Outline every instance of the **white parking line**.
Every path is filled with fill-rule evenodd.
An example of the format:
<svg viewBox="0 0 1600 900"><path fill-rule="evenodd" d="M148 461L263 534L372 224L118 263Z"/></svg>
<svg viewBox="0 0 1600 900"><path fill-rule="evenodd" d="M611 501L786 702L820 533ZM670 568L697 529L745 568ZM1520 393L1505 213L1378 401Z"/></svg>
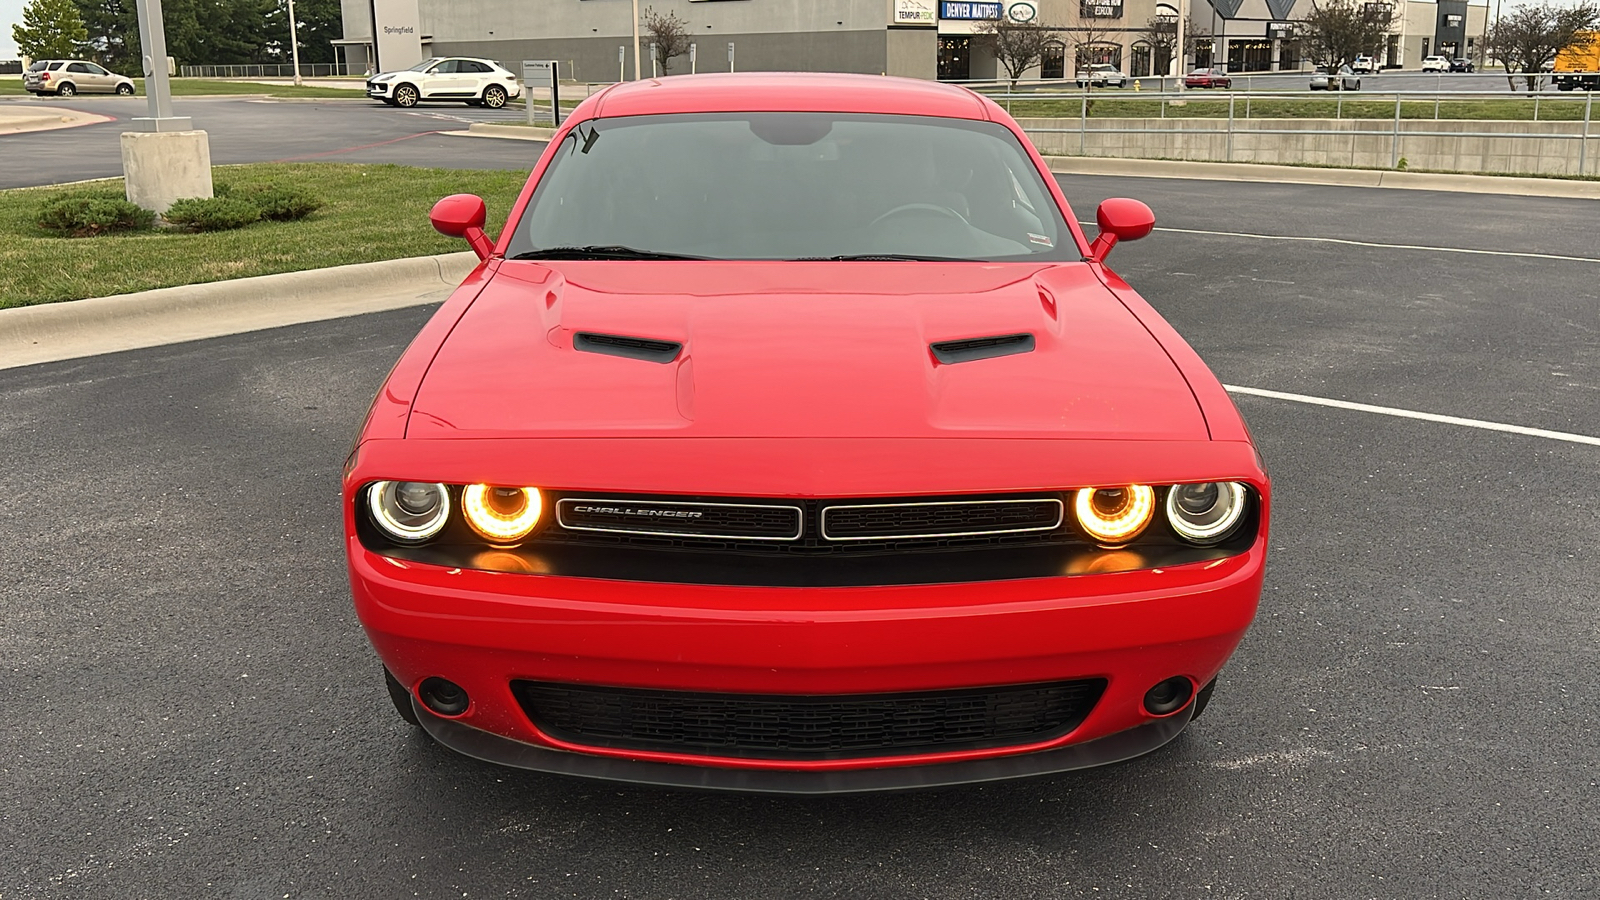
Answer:
<svg viewBox="0 0 1600 900"><path fill-rule="evenodd" d="M1322 243L1376 248L1534 259L1600 264L1600 258L1525 252L1488 250L1378 242L1311 236L1274 235L1163 227L1156 227L1154 231L1199 235L1279 241ZM1086 228L1098 226L1096 222L1079 222Z"/></svg>
<svg viewBox="0 0 1600 900"><path fill-rule="evenodd" d="M1229 392L1329 407L1516 434L1600 447L1600 437L1546 430L1495 422L1338 400L1298 394L1232 385L1223 385Z"/></svg>

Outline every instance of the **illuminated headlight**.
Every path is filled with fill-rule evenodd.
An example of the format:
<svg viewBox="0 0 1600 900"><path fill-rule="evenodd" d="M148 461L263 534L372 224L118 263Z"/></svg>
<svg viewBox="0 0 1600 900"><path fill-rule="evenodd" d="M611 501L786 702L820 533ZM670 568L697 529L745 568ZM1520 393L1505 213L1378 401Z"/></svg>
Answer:
<svg viewBox="0 0 1600 900"><path fill-rule="evenodd" d="M530 487L496 487L475 483L464 488L462 503L467 522L480 536L494 544L510 544L521 540L531 533L538 524L542 513L542 498L538 489Z"/></svg>
<svg viewBox="0 0 1600 900"><path fill-rule="evenodd" d="M367 505L372 520L387 537L399 543L421 543L434 537L444 528L449 516L449 494L445 484L434 483L381 481L370 485L367 495Z"/></svg>
<svg viewBox="0 0 1600 900"><path fill-rule="evenodd" d="M1199 545L1210 545L1222 542L1233 534L1241 522L1247 503L1248 494L1245 485L1235 482L1175 485L1168 492L1165 507L1169 523L1178 536L1191 543Z"/></svg>
<svg viewBox="0 0 1600 900"><path fill-rule="evenodd" d="M1130 485L1118 487L1087 488L1077 491L1074 507L1079 525L1096 541L1107 546L1118 546L1127 543L1142 533L1152 519L1155 506L1153 488L1143 485Z"/></svg>

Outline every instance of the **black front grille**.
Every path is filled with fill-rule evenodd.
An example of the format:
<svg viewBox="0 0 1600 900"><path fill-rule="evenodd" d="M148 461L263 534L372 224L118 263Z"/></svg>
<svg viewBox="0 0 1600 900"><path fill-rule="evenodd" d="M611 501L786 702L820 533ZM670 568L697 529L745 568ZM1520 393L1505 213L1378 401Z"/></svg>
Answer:
<svg viewBox="0 0 1600 900"><path fill-rule="evenodd" d="M1062 524L1063 504L1058 498L1037 500L926 502L827 506L822 510L822 533L828 540L915 539L1030 532L1049 532Z"/></svg>
<svg viewBox="0 0 1600 900"><path fill-rule="evenodd" d="M649 536L666 536L763 541L785 541L800 538L802 510L796 506L738 503L568 497L557 502L558 522L561 528L578 533L594 532Z"/></svg>
<svg viewBox="0 0 1600 900"><path fill-rule="evenodd" d="M927 692L808 696L699 693L513 681L513 691L530 720L545 733L563 741L588 746L726 757L802 760L905 755L1030 744L1064 736L1085 720L1106 686L1102 679Z"/></svg>

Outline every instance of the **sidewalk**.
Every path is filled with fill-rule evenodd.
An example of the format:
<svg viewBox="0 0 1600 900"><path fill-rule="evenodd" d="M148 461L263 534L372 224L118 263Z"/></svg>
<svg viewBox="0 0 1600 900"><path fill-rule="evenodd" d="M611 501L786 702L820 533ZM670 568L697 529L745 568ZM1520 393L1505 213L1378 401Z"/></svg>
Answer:
<svg viewBox="0 0 1600 900"><path fill-rule="evenodd" d="M114 121L111 117L98 115L67 108L34 105L26 102L18 103L0 103L0 135L50 130Z"/></svg>

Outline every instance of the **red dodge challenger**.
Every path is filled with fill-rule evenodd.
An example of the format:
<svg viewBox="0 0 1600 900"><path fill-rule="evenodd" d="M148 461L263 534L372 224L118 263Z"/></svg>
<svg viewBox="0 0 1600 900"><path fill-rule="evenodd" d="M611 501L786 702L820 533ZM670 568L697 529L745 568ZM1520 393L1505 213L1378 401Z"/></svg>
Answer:
<svg viewBox="0 0 1600 900"><path fill-rule="evenodd" d="M450 749L509 766L624 781L752 791L844 792L979 781L1101 765L1145 754L1173 740L1201 710L1257 608L1267 545L1269 482L1239 412L1195 351L1103 261L1117 242L1149 234L1154 216L1137 200L1106 200L1090 241L1037 152L999 106L963 88L880 76L744 74L687 76L619 85L587 99L550 141L497 240L484 235L484 202L459 194L435 206L434 226L468 241L483 261L413 340L380 390L345 469L343 503L352 595L400 713Z"/></svg>

